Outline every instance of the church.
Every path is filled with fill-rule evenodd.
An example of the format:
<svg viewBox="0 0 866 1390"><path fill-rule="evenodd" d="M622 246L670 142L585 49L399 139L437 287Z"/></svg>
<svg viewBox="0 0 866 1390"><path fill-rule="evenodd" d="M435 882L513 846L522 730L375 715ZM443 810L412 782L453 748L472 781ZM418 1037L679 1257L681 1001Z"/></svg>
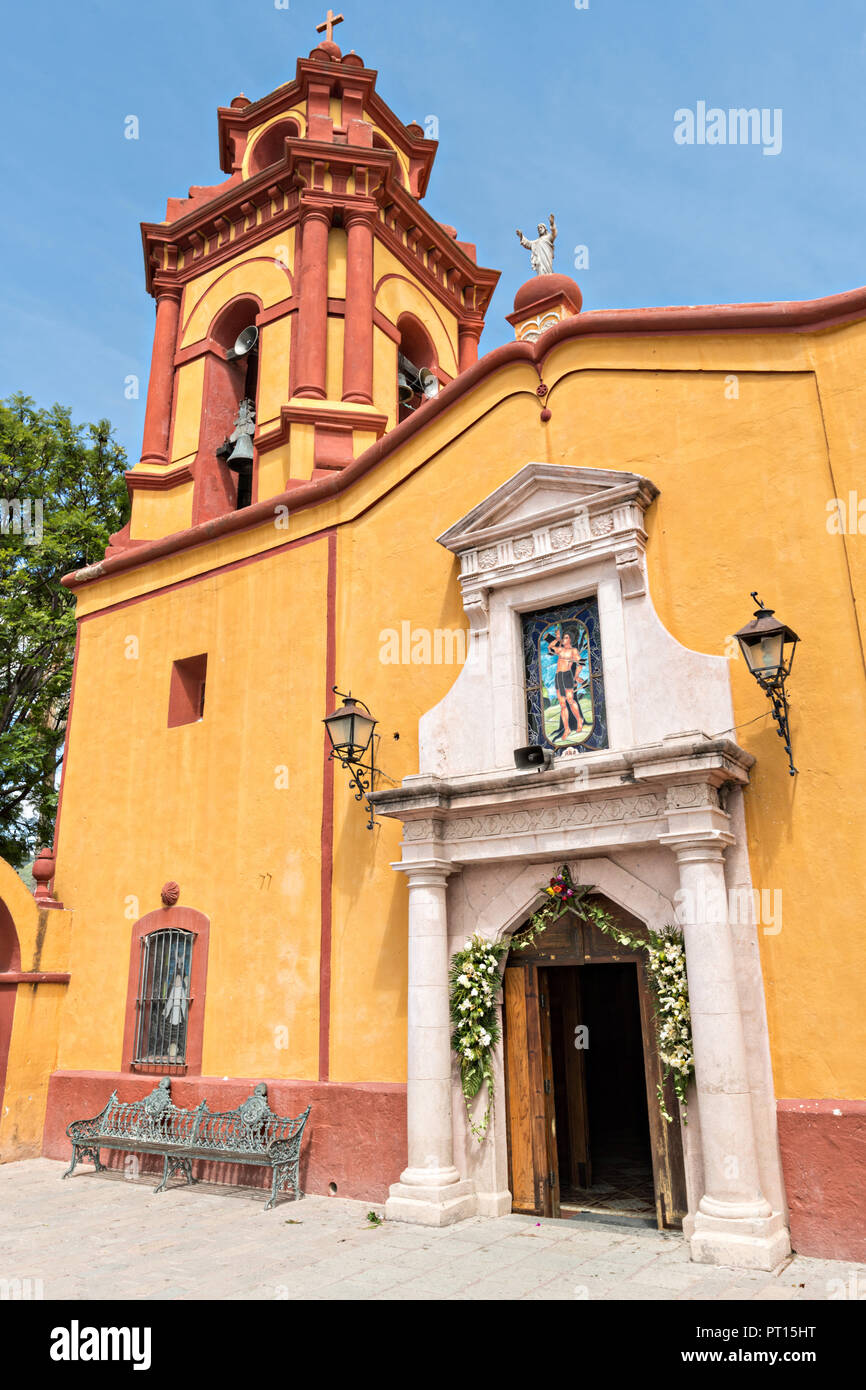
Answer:
<svg viewBox="0 0 866 1390"><path fill-rule="evenodd" d="M99 563L68 576L79 628L56 840L35 863L36 896L0 865L0 1156L69 1158L68 1123L100 1112L111 1094L138 1100L168 1076L176 1105L231 1110L264 1081L271 1109L286 1117L312 1106L300 1165L303 1191L384 1203L386 1219L434 1226L519 1211L568 1220L592 1210L681 1232L696 1261L774 1270L788 1253L866 1259L866 1075L861 976L853 941L861 890L866 552L839 516L858 492L866 391L866 289L814 301L584 312L579 285L555 269L556 218L521 236L531 275L514 293L513 340L480 357L478 344L499 272L480 265L468 230L438 223L423 204L438 145L386 105L374 70L334 41L333 24L287 84L254 101L240 95L217 112L223 182L168 199L164 221L142 224L145 286L156 306L142 455L127 474L132 516ZM475 938L497 947L501 976L488 1087L466 1106L452 1039L451 960ZM675 927L685 947L694 1074L682 1106L663 1061L656 1001L639 941ZM561 876L622 932L606 935L592 914L562 913L523 950L513 945Z"/></svg>

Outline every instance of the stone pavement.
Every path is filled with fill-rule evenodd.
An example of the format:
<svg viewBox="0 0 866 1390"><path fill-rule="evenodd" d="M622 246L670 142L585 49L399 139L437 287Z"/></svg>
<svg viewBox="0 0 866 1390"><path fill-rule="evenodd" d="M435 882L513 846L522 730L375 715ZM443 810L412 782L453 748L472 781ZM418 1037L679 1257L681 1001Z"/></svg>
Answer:
<svg viewBox="0 0 866 1390"><path fill-rule="evenodd" d="M62 1182L63 1163L40 1159L0 1165L0 1298L17 1287L7 1281L26 1280L47 1300L135 1299L498 1300L710 1300L726 1298L755 1300L853 1298L866 1295L866 1266L795 1257L776 1275L691 1264L682 1237L649 1229L511 1215L497 1220L476 1219L440 1230L387 1222L375 1229L365 1220L370 1203L311 1196L264 1213L264 1191L218 1185L172 1186L164 1195L154 1196L158 1175L129 1181L119 1170L95 1175L87 1165Z"/></svg>

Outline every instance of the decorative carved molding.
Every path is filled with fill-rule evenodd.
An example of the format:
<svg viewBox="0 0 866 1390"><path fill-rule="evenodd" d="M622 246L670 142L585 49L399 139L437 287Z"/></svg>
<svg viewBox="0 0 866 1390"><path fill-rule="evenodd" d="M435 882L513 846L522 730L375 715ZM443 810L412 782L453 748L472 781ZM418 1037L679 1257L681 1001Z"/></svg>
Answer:
<svg viewBox="0 0 866 1390"><path fill-rule="evenodd" d="M600 798L547 807L507 810L478 816L460 817L444 823L442 838L446 842L567 829L659 817L665 814L665 800L660 794L650 793L630 797Z"/></svg>
<svg viewBox="0 0 866 1390"><path fill-rule="evenodd" d="M717 789L706 783L693 783L685 785L669 787L666 792L665 803L665 809L669 811L673 810L710 807L718 807L720 803Z"/></svg>
<svg viewBox="0 0 866 1390"><path fill-rule="evenodd" d="M437 539L460 558L463 601L467 612L478 596L494 587L524 580L551 568L564 569L607 557L615 558L624 599L646 594L644 513L658 492L647 478L630 472L530 463Z"/></svg>
<svg viewBox="0 0 866 1390"><path fill-rule="evenodd" d="M428 818L428 819L411 820L406 822L403 829L403 839L407 842L432 841L441 839L439 832L440 823Z"/></svg>

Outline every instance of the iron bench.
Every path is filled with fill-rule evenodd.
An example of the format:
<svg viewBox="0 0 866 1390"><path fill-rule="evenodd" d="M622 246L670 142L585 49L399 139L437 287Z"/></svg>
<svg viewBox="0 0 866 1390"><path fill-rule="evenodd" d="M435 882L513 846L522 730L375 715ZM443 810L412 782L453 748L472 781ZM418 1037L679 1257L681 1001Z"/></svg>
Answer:
<svg viewBox="0 0 866 1390"><path fill-rule="evenodd" d="M162 1078L154 1091L140 1101L120 1103L115 1090L101 1114L91 1119L72 1121L65 1131L72 1143L72 1162L63 1177L71 1176L81 1158L91 1157L97 1172L106 1170L100 1159L101 1148L158 1155L164 1158L163 1178L155 1192L164 1192L171 1175L182 1169L189 1185L194 1182L191 1163L196 1159L256 1165L272 1168L271 1196L264 1210L274 1207L280 1190L291 1186L296 1200L304 1196L299 1187L299 1165L301 1142L311 1106L295 1118L278 1117L269 1109L266 1083L259 1083L245 1102L231 1112L211 1112L204 1099L194 1111L175 1106L170 1097L170 1078Z"/></svg>

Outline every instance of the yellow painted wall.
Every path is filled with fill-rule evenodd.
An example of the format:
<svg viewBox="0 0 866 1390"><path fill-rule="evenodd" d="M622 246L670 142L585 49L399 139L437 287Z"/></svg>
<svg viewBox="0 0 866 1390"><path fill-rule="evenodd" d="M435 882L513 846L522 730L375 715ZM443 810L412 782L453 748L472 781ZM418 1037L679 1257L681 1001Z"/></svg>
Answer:
<svg viewBox="0 0 866 1390"><path fill-rule="evenodd" d="M855 538L829 535L825 502L858 482L866 327L859 325L819 335L734 335L572 340L559 346L543 364L552 419L542 425L533 367L514 363L478 385L345 493L290 517L287 532L261 526L91 586L80 594L81 613L249 556L326 526L339 526L336 679L364 696L380 721L379 765L393 781L417 770L417 719L448 691L457 668L381 665L381 633L404 620L431 629L464 625L454 561L433 538L531 460L643 471L662 489L649 514L649 575L654 602L670 633L690 648L719 654L752 610L748 591L755 587L802 636L791 684L797 779L789 778L781 747L765 714L768 706L738 658L730 666L739 742L759 758L745 799L754 886L783 892L783 931L760 937L777 1095L862 1097L866 1074L859 975L852 965L849 927L859 901L866 684L847 574L863 589L864 565ZM317 1018L321 713L324 709L324 542L318 542L85 623L60 845L59 892L76 910L73 991L64 1015L61 1066L118 1066L130 923L123 918L126 894L137 894L141 913L155 906L162 881L177 877L184 902L212 915L214 936L209 1005L204 1069L222 1075L313 1075ZM398 857L399 827L385 821L372 835L340 769L335 772L331 1077L337 1081L400 1080L405 1076L406 903L404 879L388 867ZM203 725L166 734L167 662L201 649L220 653ZM266 1032L292 1006L292 1054L275 1058ZM294 791L283 801L267 788L265 770L280 761L291 765ZM124 663L123 640L131 632L144 638L139 663ZM264 978L250 976L248 957L267 960ZM258 872L273 872L269 895L256 888ZM737 375L738 399L725 395Z"/></svg>
<svg viewBox="0 0 866 1390"><path fill-rule="evenodd" d="M199 357L178 367L175 376L175 397L173 431L171 446L171 463L185 461L196 454L199 441L205 362L204 357Z"/></svg>
<svg viewBox="0 0 866 1390"><path fill-rule="evenodd" d="M287 403L290 362L291 329L292 317L288 315L264 326L260 333L260 349L257 403L257 422L259 429L273 421L279 422L281 407Z"/></svg>
<svg viewBox="0 0 866 1390"><path fill-rule="evenodd" d="M345 330L345 320L341 317L329 316L327 326L326 371L326 382L325 386L327 397L330 401L339 401L342 397L343 369L343 357Z"/></svg>
<svg viewBox="0 0 866 1390"><path fill-rule="evenodd" d="M327 564L324 539L102 616L81 626L75 717L68 754L56 891L78 907L71 961L72 978L58 1065L64 1069L119 1068L133 921L159 906L160 886L170 878L181 884L181 903L204 912L211 921L203 1074L311 1077L317 1075L322 735L318 712L325 704L325 629L308 616L324 610ZM166 728L172 661L208 652L205 716L202 722L173 729ZM288 1047L280 1046L279 1028L288 1029ZM288 769L288 786L278 786L282 769Z"/></svg>
<svg viewBox="0 0 866 1390"><path fill-rule="evenodd" d="M434 299L420 283L413 280L409 271L380 241L376 240L374 254L374 283L377 287L376 308L394 325L402 313L411 312L424 324L436 347L440 365L449 376L457 375L458 349L458 326L456 316L443 305ZM383 280L384 276L395 277Z"/></svg>
<svg viewBox="0 0 866 1390"><path fill-rule="evenodd" d="M0 1163L40 1154L49 1078L57 1065L57 1050L66 985L61 983L20 984L17 988L3 1099L0 1109ZM0 859L0 898L10 913L19 942L21 971L68 972L72 913L68 910L39 908L26 886L8 863Z"/></svg>
<svg viewBox="0 0 866 1390"><path fill-rule="evenodd" d="M264 310L290 297L292 292L291 274L294 268L296 228L288 227L269 237L230 260L202 273L185 287L181 313L181 326L178 343L179 348L185 348L205 338L211 325L223 307L235 297L248 294L260 298Z"/></svg>
<svg viewBox="0 0 866 1390"><path fill-rule="evenodd" d="M131 517L130 538L134 540L155 540L188 528L192 523L193 495L194 485L191 480L171 489L151 490L137 489L134 493Z"/></svg>
<svg viewBox="0 0 866 1390"><path fill-rule="evenodd" d="M346 289L347 235L342 228L332 228L329 234L328 241L328 297L332 299L346 299Z"/></svg>

